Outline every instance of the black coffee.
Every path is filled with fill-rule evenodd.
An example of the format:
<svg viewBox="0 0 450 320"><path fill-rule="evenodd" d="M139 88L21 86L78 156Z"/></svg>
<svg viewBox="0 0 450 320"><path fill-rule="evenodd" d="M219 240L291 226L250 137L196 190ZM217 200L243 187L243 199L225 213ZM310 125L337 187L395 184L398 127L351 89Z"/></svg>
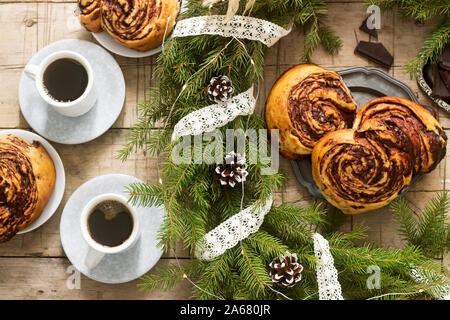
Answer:
<svg viewBox="0 0 450 320"><path fill-rule="evenodd" d="M133 219L129 211L126 206L119 202L114 200L107 200L96 205L91 212L88 218L88 227L91 237L97 242L103 245L111 247L119 246L129 238L133 229Z"/></svg>
<svg viewBox="0 0 450 320"><path fill-rule="evenodd" d="M43 83L49 95L55 100L61 102L69 102L77 99L85 92L88 82L88 74L84 67L78 62L72 59L64 58L52 62L46 69L43 76Z"/></svg>

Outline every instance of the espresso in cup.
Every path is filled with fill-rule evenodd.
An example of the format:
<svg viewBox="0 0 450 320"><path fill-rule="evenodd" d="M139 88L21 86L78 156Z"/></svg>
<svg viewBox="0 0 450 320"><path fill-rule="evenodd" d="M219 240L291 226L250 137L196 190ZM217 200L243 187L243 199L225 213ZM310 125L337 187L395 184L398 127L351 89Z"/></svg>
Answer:
<svg viewBox="0 0 450 320"><path fill-rule="evenodd" d="M94 75L93 70L88 60L79 53L66 50L55 52L45 57L39 65L29 63L24 69L24 73L34 80L38 92L42 99L46 102L56 111L64 116L73 117L78 117L88 112L94 105L97 99L94 82Z"/></svg>
<svg viewBox="0 0 450 320"><path fill-rule="evenodd" d="M124 243L130 236L133 230L134 224L133 218L127 207L120 202L115 200L105 200L94 207L89 214L87 221L89 233L93 240L104 246L115 247Z"/></svg>
<svg viewBox="0 0 450 320"><path fill-rule="evenodd" d="M45 70L43 76L43 84L46 91L50 97L59 102L69 102L77 100L78 98L82 96L86 89L88 84L88 73L82 64L73 59L67 58L61 58L50 63Z"/></svg>
<svg viewBox="0 0 450 320"><path fill-rule="evenodd" d="M105 255L118 254L134 246L139 238L140 232L140 226L138 213L135 208L128 203L126 198L121 195L110 193L105 193L97 196L90 200L83 209L80 219L81 225L81 233L87 244L88 248L85 259L85 266L89 269L94 268L102 259Z"/></svg>

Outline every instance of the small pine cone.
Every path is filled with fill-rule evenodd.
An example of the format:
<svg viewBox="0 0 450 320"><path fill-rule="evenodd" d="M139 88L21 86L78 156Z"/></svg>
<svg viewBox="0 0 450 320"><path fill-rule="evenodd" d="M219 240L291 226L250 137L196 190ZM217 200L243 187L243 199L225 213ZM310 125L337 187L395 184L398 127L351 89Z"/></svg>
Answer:
<svg viewBox="0 0 450 320"><path fill-rule="evenodd" d="M224 102L231 98L233 94L234 90L232 83L228 77L223 75L224 76L213 77L210 81L210 83L207 89L208 96L211 101L216 102Z"/></svg>
<svg viewBox="0 0 450 320"><path fill-rule="evenodd" d="M303 267L298 261L297 254L291 254L287 253L286 255L275 259L269 264L270 269L270 276L272 277L272 281L277 284L286 287L292 287L302 279L302 275Z"/></svg>
<svg viewBox="0 0 450 320"><path fill-rule="evenodd" d="M215 170L215 178L219 181L221 185L228 185L234 187L236 183L240 183L245 181L248 174L246 170L245 158L244 158L232 151L233 152L228 153L225 159L225 163L217 166Z"/></svg>

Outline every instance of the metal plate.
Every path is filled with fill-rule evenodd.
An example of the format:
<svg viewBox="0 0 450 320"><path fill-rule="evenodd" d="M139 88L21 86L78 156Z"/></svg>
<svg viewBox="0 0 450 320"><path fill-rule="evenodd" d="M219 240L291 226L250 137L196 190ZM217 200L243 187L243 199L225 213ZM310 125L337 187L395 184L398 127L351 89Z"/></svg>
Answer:
<svg viewBox="0 0 450 320"><path fill-rule="evenodd" d="M421 68L421 72L416 75L417 82L422 91L427 95L429 99L433 101L436 105L440 107L446 111L450 113L450 104L443 100L439 98L433 96L432 91L432 83L433 73L431 65L427 64L422 70Z"/></svg>
<svg viewBox="0 0 450 320"><path fill-rule="evenodd" d="M345 69L338 72L342 77L352 94L359 110L362 106L373 99L385 96L397 96L409 99L417 103L420 103L411 88L404 83L394 78L388 74L378 69L358 67ZM311 156L305 156L298 160L290 161L295 175L300 184L306 188L314 197L324 199L322 193L316 184L312 176ZM420 179L420 176L415 176L412 180L410 187Z"/></svg>

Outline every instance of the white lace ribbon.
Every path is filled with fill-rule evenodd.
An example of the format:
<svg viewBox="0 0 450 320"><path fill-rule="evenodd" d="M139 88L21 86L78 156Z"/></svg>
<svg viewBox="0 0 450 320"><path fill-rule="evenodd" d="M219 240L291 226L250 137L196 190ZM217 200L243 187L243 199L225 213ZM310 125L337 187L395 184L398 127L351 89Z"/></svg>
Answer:
<svg viewBox="0 0 450 320"><path fill-rule="evenodd" d="M291 29L287 30L275 24L268 21L252 17L236 15L228 22L224 21L226 16L222 15L213 15L209 16L202 16L194 17L178 21L171 37L180 37L204 35L219 35L225 37L233 37L259 41L271 48L276 42L281 38L290 33Z"/></svg>
<svg viewBox="0 0 450 320"><path fill-rule="evenodd" d="M313 236L314 244L314 250L316 258L318 258L317 273L317 279L319 290L319 300L343 300L341 287L338 281L338 274L337 270L334 266L334 260L331 254L328 241L319 234L315 232Z"/></svg>
<svg viewBox="0 0 450 320"><path fill-rule="evenodd" d="M224 253L228 249L232 248L237 245L238 242L246 238L251 234L258 231L264 219L264 216L269 212L273 202L272 196L270 197L263 206L251 206L239 212L228 219L211 231L205 235L200 246L196 253L196 257L203 260L210 260Z"/></svg>
<svg viewBox="0 0 450 320"><path fill-rule="evenodd" d="M221 127L233 120L238 116L247 115L252 114L255 108L256 102L255 98L253 96L253 86L250 89L232 98L226 102L222 102L208 106L193 112L184 117L175 125L173 134L172 135L172 141L177 141L180 137L188 135L197 135L206 132L211 132L217 128Z"/></svg>

